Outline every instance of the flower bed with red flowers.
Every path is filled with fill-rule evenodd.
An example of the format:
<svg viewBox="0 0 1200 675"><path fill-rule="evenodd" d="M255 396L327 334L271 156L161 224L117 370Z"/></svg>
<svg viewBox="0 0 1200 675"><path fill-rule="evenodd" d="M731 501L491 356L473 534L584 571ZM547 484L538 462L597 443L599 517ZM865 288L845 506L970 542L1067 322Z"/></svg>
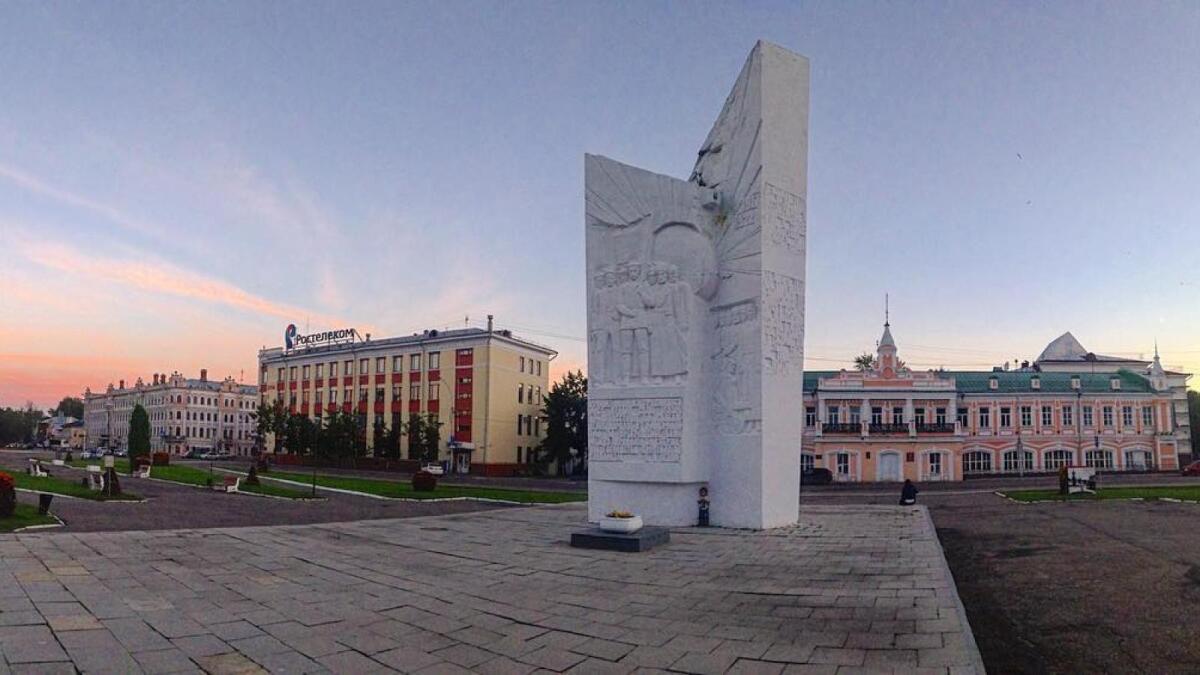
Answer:
<svg viewBox="0 0 1200 675"><path fill-rule="evenodd" d="M0 518L10 517L14 512L16 505L16 498L15 487L13 479L9 474L0 472Z"/></svg>

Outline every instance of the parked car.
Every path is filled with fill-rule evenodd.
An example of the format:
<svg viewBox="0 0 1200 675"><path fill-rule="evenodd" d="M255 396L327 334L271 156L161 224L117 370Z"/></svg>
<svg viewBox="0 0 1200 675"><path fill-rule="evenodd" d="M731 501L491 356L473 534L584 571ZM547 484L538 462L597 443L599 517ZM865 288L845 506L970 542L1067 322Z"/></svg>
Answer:
<svg viewBox="0 0 1200 675"><path fill-rule="evenodd" d="M833 481L833 476L831 470L824 468L808 468L802 470L801 480L801 484L810 485L830 485Z"/></svg>
<svg viewBox="0 0 1200 675"><path fill-rule="evenodd" d="M117 457L128 457L128 448L121 448L112 451L112 454Z"/></svg>
<svg viewBox="0 0 1200 675"><path fill-rule="evenodd" d="M1185 476L1200 476L1200 461L1193 461L1181 470L1181 474Z"/></svg>
<svg viewBox="0 0 1200 675"><path fill-rule="evenodd" d="M185 459L201 459L205 453L199 449L193 448L187 452L184 456Z"/></svg>
<svg viewBox="0 0 1200 675"><path fill-rule="evenodd" d="M436 476L442 476L444 473L443 465L434 463L435 464L428 464L422 467L422 471L429 473Z"/></svg>

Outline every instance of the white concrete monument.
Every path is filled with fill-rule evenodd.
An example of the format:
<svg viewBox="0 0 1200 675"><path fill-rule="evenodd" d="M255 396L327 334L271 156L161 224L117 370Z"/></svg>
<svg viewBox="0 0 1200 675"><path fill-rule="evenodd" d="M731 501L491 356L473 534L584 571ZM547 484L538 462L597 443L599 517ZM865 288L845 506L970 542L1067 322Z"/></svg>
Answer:
<svg viewBox="0 0 1200 675"><path fill-rule="evenodd" d="M656 174L595 155L585 156L589 372L589 519L594 521L611 510L633 511L652 525L691 525L697 523L699 488L708 486L713 526L767 528L794 523L798 517L801 437L809 68L807 59L762 40L753 49L702 148L689 181Z"/></svg>

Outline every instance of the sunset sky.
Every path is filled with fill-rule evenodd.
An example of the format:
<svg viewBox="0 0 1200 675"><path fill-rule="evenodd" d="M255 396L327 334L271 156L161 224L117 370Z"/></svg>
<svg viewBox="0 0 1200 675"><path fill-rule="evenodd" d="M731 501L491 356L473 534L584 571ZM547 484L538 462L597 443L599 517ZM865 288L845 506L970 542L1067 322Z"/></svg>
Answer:
<svg viewBox="0 0 1200 675"><path fill-rule="evenodd" d="M0 3L0 405L52 405L64 396L161 371L253 378L258 348L279 345L289 321L314 331L351 325L380 337L484 322L486 318L561 351L554 372L584 366L583 153L590 152L684 178L754 40L767 38L811 58L807 367L844 368L879 336L886 291L900 354L914 367L986 368L1014 358L1031 358L1066 329L1096 353L1150 356L1156 338L1167 366L1200 372L1200 199L1200 3L843 3L455 2Z"/></svg>

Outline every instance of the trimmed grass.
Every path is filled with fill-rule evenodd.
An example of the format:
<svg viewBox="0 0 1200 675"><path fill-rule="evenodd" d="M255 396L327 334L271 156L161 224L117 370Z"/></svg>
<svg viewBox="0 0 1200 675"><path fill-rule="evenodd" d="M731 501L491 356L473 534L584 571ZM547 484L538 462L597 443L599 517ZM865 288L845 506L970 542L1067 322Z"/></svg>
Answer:
<svg viewBox="0 0 1200 675"><path fill-rule="evenodd" d="M1060 495L1057 490L1024 490L1002 491L1001 494L1017 501L1027 502L1034 501L1090 501L1136 499L1152 500L1166 498L1187 501L1200 501L1200 486L1183 485L1177 486L1143 487L1136 486L1100 488L1096 494L1078 493L1066 496Z"/></svg>
<svg viewBox="0 0 1200 675"><path fill-rule="evenodd" d="M151 467L150 478L197 486L207 486L210 478L217 484L221 484L226 474L218 472L211 474L207 470L181 465ZM262 485L256 486L246 485L243 479L238 491L292 499L303 499L310 498L310 493L274 485ZM119 473L128 474L130 469L129 460L116 460L115 467ZM98 460L83 462L73 462L72 465L85 466L89 464L100 464Z"/></svg>
<svg viewBox="0 0 1200 675"><path fill-rule="evenodd" d="M54 476L42 478L36 478L23 472L11 472L16 488L75 497L97 501L140 501L142 497L124 490L121 495L114 497L105 497L99 492L84 486L78 481L66 479Z"/></svg>
<svg viewBox="0 0 1200 675"><path fill-rule="evenodd" d="M514 488L503 488L439 485L433 492L415 492L409 482L392 481L343 476L334 476L318 474L316 480L317 486L361 492L384 497L411 499L442 499L464 497L503 500L522 503L557 503L587 501L587 494L577 493L522 490ZM272 471L268 474L259 474L263 478L278 478L309 484L312 480L312 474Z"/></svg>
<svg viewBox="0 0 1200 675"><path fill-rule="evenodd" d="M37 507L32 505L18 503L12 516L5 518L0 518L0 532L10 532L17 529L36 525L57 524L56 519L49 515L39 515Z"/></svg>

